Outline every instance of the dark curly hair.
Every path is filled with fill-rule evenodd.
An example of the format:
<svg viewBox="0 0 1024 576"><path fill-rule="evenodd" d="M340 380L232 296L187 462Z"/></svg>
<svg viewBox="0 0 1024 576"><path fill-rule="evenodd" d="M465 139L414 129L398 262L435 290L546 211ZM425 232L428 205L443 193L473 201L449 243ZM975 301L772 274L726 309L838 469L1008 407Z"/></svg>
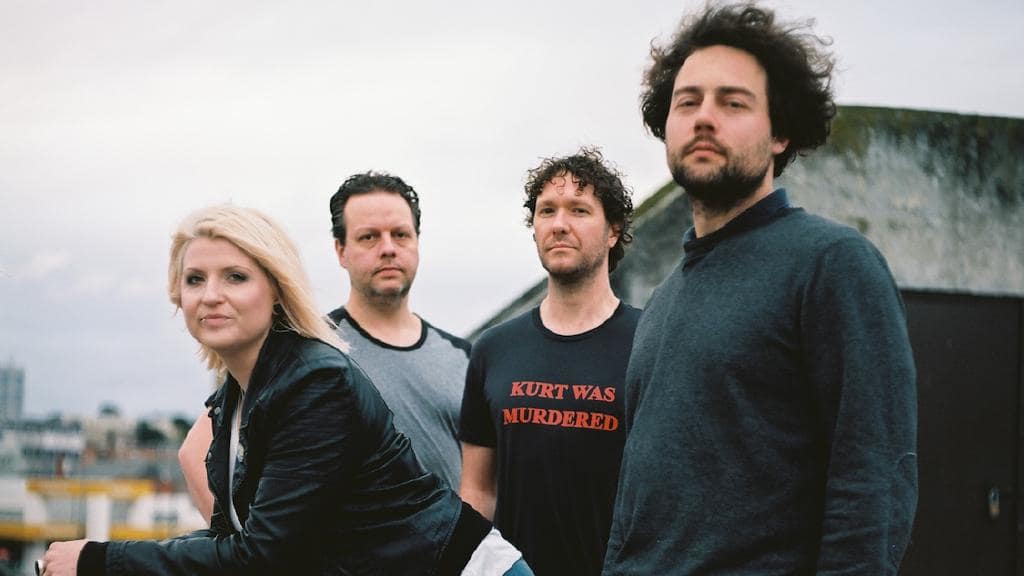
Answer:
<svg viewBox="0 0 1024 576"><path fill-rule="evenodd" d="M831 121L836 113L831 84L834 58L822 49L832 42L818 37L807 31L814 21L798 24L776 23L774 12L749 3L710 6L701 13L686 17L667 47L652 44L651 53L653 63L645 73L641 98L641 106L644 122L651 133L663 141L676 76L684 62L695 50L715 45L724 45L745 51L752 55L766 71L769 114L773 136L788 139L790 143L783 152L775 156L774 176L778 177L797 154L805 153L823 144L829 135Z"/></svg>
<svg viewBox="0 0 1024 576"><path fill-rule="evenodd" d="M353 196L369 193L380 190L396 194L402 197L409 206L413 217L416 235L420 235L420 221L421 217L418 196L414 189L398 177L384 172L370 171L349 176L330 199L330 209L332 225L332 234L341 244L345 244L346 230L344 219L344 209L349 199Z"/></svg>
<svg viewBox="0 0 1024 576"><path fill-rule="evenodd" d="M532 228L537 200L545 185L554 178L569 173L580 188L593 184L595 196L601 201L606 221L618 232L618 239L615 245L610 249L608 258L609 272L614 271L618 263L624 256L624 247L632 241L633 237L630 231L632 221L633 207L631 196L632 192L623 184L621 174L612 166L606 164L602 154L597 148L583 147L575 155L544 159L539 166L529 171L525 188L526 199L523 205L527 212L525 220L527 226Z"/></svg>

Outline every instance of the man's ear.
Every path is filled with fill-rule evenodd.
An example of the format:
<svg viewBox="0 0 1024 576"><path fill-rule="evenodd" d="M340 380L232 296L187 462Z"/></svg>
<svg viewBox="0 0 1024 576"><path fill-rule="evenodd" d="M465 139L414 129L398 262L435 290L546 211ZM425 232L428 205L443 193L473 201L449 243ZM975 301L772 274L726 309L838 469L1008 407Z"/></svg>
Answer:
<svg viewBox="0 0 1024 576"><path fill-rule="evenodd" d="M788 146L789 142L789 138L782 138L773 136L772 141L771 148L773 156L775 156L784 152Z"/></svg>
<svg viewBox="0 0 1024 576"><path fill-rule="evenodd" d="M347 257L345 251L345 246L339 239L335 238L335 250L340 266L347 270L348 264Z"/></svg>
<svg viewBox="0 0 1024 576"><path fill-rule="evenodd" d="M608 247L609 249L615 246L621 234L621 226L617 224L613 224L609 226L610 230L608 242Z"/></svg>

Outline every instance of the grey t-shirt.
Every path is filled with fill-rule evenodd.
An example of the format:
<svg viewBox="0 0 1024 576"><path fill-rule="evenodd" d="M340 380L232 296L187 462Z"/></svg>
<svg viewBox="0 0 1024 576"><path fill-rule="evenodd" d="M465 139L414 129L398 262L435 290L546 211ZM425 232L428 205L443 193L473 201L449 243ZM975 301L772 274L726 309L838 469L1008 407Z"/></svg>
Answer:
<svg viewBox="0 0 1024 576"><path fill-rule="evenodd" d="M461 449L457 438L462 397L470 348L469 342L442 331L421 319L422 331L419 340L410 347L392 346L373 337L354 321L343 307L328 314L338 327L337 333L350 345L349 355L369 376L394 414L394 427L410 439L415 453L425 468L443 479L454 489L458 489L461 471Z"/></svg>

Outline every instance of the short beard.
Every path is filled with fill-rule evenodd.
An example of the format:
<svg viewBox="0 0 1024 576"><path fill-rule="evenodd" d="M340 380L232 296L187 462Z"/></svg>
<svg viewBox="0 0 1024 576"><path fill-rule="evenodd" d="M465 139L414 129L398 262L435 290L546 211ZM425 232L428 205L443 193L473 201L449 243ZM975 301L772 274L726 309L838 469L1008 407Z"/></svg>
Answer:
<svg viewBox="0 0 1024 576"><path fill-rule="evenodd" d="M411 282L402 285L404 286L399 290L380 291L370 287L362 291L366 299L377 306L384 307L391 307L402 301L409 293L411 289Z"/></svg>
<svg viewBox="0 0 1024 576"><path fill-rule="evenodd" d="M542 261L542 265L549 275L549 278L555 283L562 286L577 286L585 283L596 275L600 269L602 263L600 259L593 261L583 262L578 266L570 270L560 271L553 271Z"/></svg>
<svg viewBox="0 0 1024 576"><path fill-rule="evenodd" d="M747 172L734 164L728 164L709 178L697 178L692 176L682 162L677 162L670 168L674 181L683 188L689 198L698 202L706 211L714 213L726 213L754 194L763 182L771 163L766 163L762 168Z"/></svg>

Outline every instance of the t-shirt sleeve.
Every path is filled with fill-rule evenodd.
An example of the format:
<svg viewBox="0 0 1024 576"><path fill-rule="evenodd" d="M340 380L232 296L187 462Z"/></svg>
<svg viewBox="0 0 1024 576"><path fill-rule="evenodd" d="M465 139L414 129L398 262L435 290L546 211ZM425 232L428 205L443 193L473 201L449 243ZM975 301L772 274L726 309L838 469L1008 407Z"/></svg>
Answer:
<svg viewBox="0 0 1024 576"><path fill-rule="evenodd" d="M464 442L481 446L496 447L496 435L485 390L486 374L483 358L485 347L479 341L472 349L466 375L466 380L461 409L459 432L459 439Z"/></svg>

